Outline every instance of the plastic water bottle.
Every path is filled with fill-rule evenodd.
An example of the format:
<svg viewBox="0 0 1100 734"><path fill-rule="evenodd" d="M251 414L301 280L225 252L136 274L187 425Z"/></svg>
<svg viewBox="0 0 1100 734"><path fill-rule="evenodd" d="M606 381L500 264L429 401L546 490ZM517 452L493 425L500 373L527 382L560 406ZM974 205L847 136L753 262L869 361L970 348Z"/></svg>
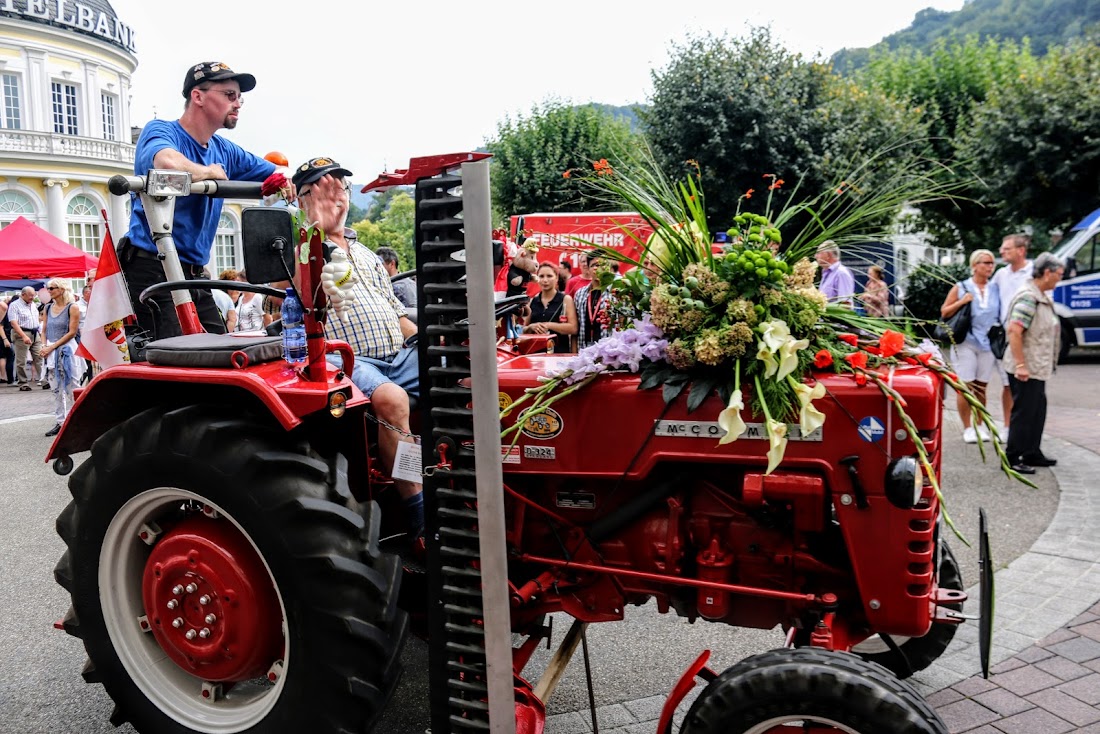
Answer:
<svg viewBox="0 0 1100 734"><path fill-rule="evenodd" d="M306 361L307 356L303 309L301 304L292 288L287 288L285 297L281 306L282 332L283 337L284 357L287 362L292 365L300 364Z"/></svg>

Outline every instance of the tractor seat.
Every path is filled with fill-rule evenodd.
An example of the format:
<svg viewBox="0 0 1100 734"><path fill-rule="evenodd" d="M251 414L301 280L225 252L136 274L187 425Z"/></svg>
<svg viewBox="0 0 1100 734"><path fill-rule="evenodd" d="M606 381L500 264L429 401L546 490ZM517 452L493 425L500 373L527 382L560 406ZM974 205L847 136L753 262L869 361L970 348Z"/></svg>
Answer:
<svg viewBox="0 0 1100 734"><path fill-rule="evenodd" d="M278 360L283 357L282 337L202 333L165 338L150 342L146 348L147 361L151 364L161 366L207 368L242 368L260 363Z"/></svg>

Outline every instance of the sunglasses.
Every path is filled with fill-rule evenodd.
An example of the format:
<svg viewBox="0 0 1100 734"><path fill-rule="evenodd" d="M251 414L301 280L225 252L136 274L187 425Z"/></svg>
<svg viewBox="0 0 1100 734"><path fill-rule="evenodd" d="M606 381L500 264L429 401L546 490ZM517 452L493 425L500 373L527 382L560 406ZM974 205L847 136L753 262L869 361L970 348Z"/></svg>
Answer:
<svg viewBox="0 0 1100 734"><path fill-rule="evenodd" d="M47 290L53 291L54 290L60 290L60 288L58 287L47 287Z"/></svg>
<svg viewBox="0 0 1100 734"><path fill-rule="evenodd" d="M229 102L236 102L239 98L243 103L243 93L233 90L226 90L206 88L201 91L208 92L216 92L225 95Z"/></svg>

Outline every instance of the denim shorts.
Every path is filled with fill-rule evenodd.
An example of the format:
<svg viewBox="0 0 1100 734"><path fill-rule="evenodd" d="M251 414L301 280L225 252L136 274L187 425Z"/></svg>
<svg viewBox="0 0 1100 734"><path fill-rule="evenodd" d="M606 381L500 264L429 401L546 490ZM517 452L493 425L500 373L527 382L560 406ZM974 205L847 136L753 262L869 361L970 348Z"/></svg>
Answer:
<svg viewBox="0 0 1100 734"><path fill-rule="evenodd" d="M414 398L419 398L419 361L415 337L411 337L391 359L380 359L356 356L351 381L369 398L380 385L389 382L396 384ZM332 364L343 367L340 355L329 355L328 359Z"/></svg>

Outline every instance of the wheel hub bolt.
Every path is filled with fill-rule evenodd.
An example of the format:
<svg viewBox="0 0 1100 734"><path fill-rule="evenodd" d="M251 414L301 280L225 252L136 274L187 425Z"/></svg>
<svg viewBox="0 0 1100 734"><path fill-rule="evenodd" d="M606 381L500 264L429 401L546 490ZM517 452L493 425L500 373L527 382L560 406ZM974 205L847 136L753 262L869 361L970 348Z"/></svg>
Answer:
<svg viewBox="0 0 1100 734"><path fill-rule="evenodd" d="M202 595L199 600L200 605L204 606L210 603L211 599L210 595Z"/></svg>
<svg viewBox="0 0 1100 734"><path fill-rule="evenodd" d="M213 614L207 614L205 618L205 622L208 624L214 624L216 621L216 616Z"/></svg>
<svg viewBox="0 0 1100 734"><path fill-rule="evenodd" d="M171 610L178 608L178 600L172 599L167 602L167 608Z"/></svg>
<svg viewBox="0 0 1100 734"><path fill-rule="evenodd" d="M172 588L172 593L175 595L181 595L184 591L184 587L178 584Z"/></svg>
<svg viewBox="0 0 1100 734"><path fill-rule="evenodd" d="M189 629L185 634L186 640L193 640L196 636L197 632L193 629Z"/></svg>
<svg viewBox="0 0 1100 734"><path fill-rule="evenodd" d="M204 639L211 637L211 632L208 628L204 628L199 632L199 636Z"/></svg>
<svg viewBox="0 0 1100 734"><path fill-rule="evenodd" d="M194 593L198 588L196 584L192 582L188 584L185 590L189 594Z"/></svg>
<svg viewBox="0 0 1100 734"><path fill-rule="evenodd" d="M172 622L172 626L177 629L182 627L185 621L180 617L176 617Z"/></svg>

